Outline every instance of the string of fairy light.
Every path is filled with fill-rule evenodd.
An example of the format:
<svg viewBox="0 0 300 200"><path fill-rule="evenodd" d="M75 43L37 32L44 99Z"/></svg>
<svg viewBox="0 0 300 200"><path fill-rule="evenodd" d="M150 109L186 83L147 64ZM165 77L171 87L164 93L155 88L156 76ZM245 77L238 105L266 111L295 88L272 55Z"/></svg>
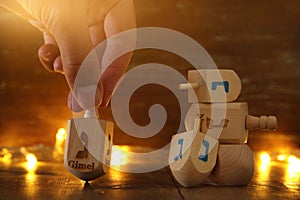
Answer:
<svg viewBox="0 0 300 200"><path fill-rule="evenodd" d="M258 162L258 168L257 175L263 179L267 179L270 172L270 168L272 167L274 163L279 162L284 163L285 169L285 182L287 187L290 187L289 182L300 178L300 159L296 156L289 153L283 153L277 154L265 152L261 152L256 154L258 157L257 164ZM112 168L118 171L124 166L129 163L129 146L122 146L114 145L112 148L112 155L110 165ZM20 152L24 157L25 162L23 164L24 168L32 175L33 175L39 163L37 156L33 153L28 151L28 148L20 147ZM62 156L64 153L64 145L66 138L66 130L63 128L59 128L56 134L56 139L55 144L53 150L53 157L55 160L58 156ZM13 153L7 148L3 148L0 152L0 164L10 165L14 158Z"/></svg>

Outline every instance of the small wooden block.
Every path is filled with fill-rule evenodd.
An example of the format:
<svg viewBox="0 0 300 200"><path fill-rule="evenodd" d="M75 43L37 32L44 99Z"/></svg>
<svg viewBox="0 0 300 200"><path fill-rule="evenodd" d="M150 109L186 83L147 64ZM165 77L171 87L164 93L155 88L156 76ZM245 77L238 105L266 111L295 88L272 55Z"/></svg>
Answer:
<svg viewBox="0 0 300 200"><path fill-rule="evenodd" d="M208 178L206 183L214 185L223 186L238 186L247 185L251 180L253 176L254 172L254 158L253 153L249 147L245 144L237 145L226 145L220 144L219 147L217 161L215 168Z"/></svg>
<svg viewBox="0 0 300 200"><path fill-rule="evenodd" d="M177 134L172 137L169 158L169 162L172 173L175 178L182 186L187 187L191 187L196 186L202 183L209 176L213 169L216 163L217 152L218 148L218 141L197 131L190 131L179 134Z"/></svg>
<svg viewBox="0 0 300 200"><path fill-rule="evenodd" d="M71 119L68 121L67 140L66 138L65 153L64 164L68 171L69 171L74 175L79 178L86 181L92 180L97 178L104 174L108 170L107 166L110 164L110 160L112 148L113 130L113 123L97 119L82 118Z"/></svg>
<svg viewBox="0 0 300 200"><path fill-rule="evenodd" d="M209 69L205 70L192 70L188 71L188 79L190 84L184 84L180 85L180 89L188 89L188 97L190 103L198 103L196 102L205 103L228 102L235 101L240 94L242 86L241 81L236 73L232 70L216 70Z"/></svg>
<svg viewBox="0 0 300 200"><path fill-rule="evenodd" d="M268 129L275 129L277 126L277 122L276 117L272 116L269 117L263 116L259 118L248 115L248 106L246 102L238 102L234 103L223 103L205 104L201 103L192 105L187 114L185 120L185 125L187 130L193 130L194 126L194 118L198 116L200 119L200 127L199 131L212 137L219 140L220 144L239 144L246 143L248 139L248 130L253 128Z"/></svg>

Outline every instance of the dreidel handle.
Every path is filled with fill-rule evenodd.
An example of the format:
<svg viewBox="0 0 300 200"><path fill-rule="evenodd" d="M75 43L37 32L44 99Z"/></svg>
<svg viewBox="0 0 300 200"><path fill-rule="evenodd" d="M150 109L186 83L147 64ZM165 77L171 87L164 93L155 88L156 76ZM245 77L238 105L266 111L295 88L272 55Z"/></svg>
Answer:
<svg viewBox="0 0 300 200"><path fill-rule="evenodd" d="M274 116L263 116L257 117L249 115L247 115L246 118L246 129L258 129L275 130L277 127L277 118Z"/></svg>
<svg viewBox="0 0 300 200"><path fill-rule="evenodd" d="M84 114L84 118L99 118L99 116L97 108L93 109L89 109L85 110Z"/></svg>
<svg viewBox="0 0 300 200"><path fill-rule="evenodd" d="M189 89L198 88L200 87L200 84L196 82L194 83L188 83L180 84L179 86L179 90L185 90Z"/></svg>

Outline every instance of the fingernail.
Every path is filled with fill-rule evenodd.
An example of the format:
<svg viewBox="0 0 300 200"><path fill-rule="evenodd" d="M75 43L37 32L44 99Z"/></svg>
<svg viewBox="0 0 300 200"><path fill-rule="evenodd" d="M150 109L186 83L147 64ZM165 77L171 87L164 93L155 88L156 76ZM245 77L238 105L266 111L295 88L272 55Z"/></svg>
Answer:
<svg viewBox="0 0 300 200"><path fill-rule="evenodd" d="M59 57L58 57L54 60L53 64L53 68L55 72L63 73L63 68L62 63Z"/></svg>
<svg viewBox="0 0 300 200"><path fill-rule="evenodd" d="M45 52L42 54L40 54L41 59L46 62L49 63L50 61L51 52Z"/></svg>
<svg viewBox="0 0 300 200"><path fill-rule="evenodd" d="M54 64L53 67L54 71L58 73L63 73L63 71L62 67Z"/></svg>
<svg viewBox="0 0 300 200"><path fill-rule="evenodd" d="M88 85L90 86L85 86L78 89L77 93L77 97L80 103L81 107L82 107L85 109L91 109L100 105L102 100L100 91L97 87L97 85Z"/></svg>

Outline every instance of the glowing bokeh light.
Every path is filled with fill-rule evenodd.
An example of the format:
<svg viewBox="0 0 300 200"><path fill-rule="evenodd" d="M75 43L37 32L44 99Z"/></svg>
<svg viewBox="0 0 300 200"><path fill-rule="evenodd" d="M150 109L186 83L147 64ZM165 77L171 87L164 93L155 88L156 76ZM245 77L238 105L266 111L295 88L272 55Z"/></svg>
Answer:
<svg viewBox="0 0 300 200"><path fill-rule="evenodd" d="M66 129L62 128L58 129L58 130L56 134L56 141L59 141L64 142L66 137Z"/></svg>
<svg viewBox="0 0 300 200"><path fill-rule="evenodd" d="M271 156L267 153L261 153L260 156L260 161L265 164L269 164L271 160Z"/></svg>
<svg viewBox="0 0 300 200"><path fill-rule="evenodd" d="M300 159L295 156L292 155L288 157L288 162L291 164L295 163L299 163Z"/></svg>
<svg viewBox="0 0 300 200"><path fill-rule="evenodd" d="M121 166L127 164L128 160L128 147L125 146L123 147L115 145L112 148L112 152L110 164L111 167L116 170L120 170Z"/></svg>
<svg viewBox="0 0 300 200"><path fill-rule="evenodd" d="M288 170L287 170L289 174L294 174L294 173L298 174L299 177L300 173L300 159L295 156L289 156L288 159Z"/></svg>
<svg viewBox="0 0 300 200"><path fill-rule="evenodd" d="M28 153L26 156L27 163L26 164L28 171L32 171L36 169L37 161L37 159L35 155L31 153Z"/></svg>
<svg viewBox="0 0 300 200"><path fill-rule="evenodd" d="M53 153L53 157L57 159L61 159L59 158L63 155L64 151L64 145L66 138L66 129L62 128L59 128L56 134L56 139Z"/></svg>
<svg viewBox="0 0 300 200"><path fill-rule="evenodd" d="M21 153L25 156L26 160L27 161L25 165L27 170L30 172L35 170L37 166L37 162L38 162L37 158L33 153L29 153L26 149L27 148L21 147L21 150L20 148Z"/></svg>
<svg viewBox="0 0 300 200"><path fill-rule="evenodd" d="M7 148L3 148L1 153L2 157L0 157L0 160L6 164L7 164L11 163L12 157L12 155Z"/></svg>
<svg viewBox="0 0 300 200"><path fill-rule="evenodd" d="M284 182L285 186L286 186L291 189L299 189L300 173L300 159L293 155L290 155L287 159L288 163L286 169L285 176L285 180Z"/></svg>
<svg viewBox="0 0 300 200"><path fill-rule="evenodd" d="M287 157L286 155L282 154L281 154L277 156L277 160L280 161L285 161Z"/></svg>
<svg viewBox="0 0 300 200"><path fill-rule="evenodd" d="M271 156L267 153L263 152L259 155L260 163L260 169L259 167L260 173L265 175L269 173L269 167L271 160Z"/></svg>

